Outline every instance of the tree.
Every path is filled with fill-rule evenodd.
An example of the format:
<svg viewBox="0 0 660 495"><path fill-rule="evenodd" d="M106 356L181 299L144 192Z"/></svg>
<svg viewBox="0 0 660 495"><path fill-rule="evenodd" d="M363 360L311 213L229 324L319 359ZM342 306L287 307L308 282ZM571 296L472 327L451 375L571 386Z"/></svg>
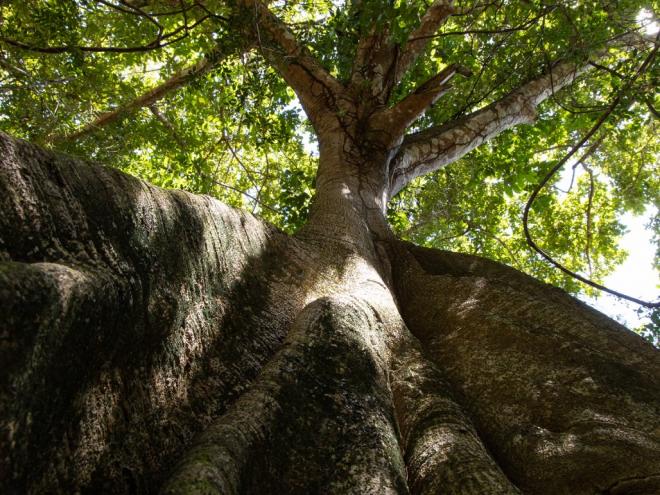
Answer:
<svg viewBox="0 0 660 495"><path fill-rule="evenodd" d="M2 303L1 476L4 492L175 493L658 493L660 441L657 428L659 362L657 351L643 339L563 292L516 270L476 255L415 246L397 239L393 229L432 242L431 231L447 232L449 246L520 261L521 267L546 277L552 272L520 247L514 232L505 242L498 231L524 195L537 199L525 209L525 220L547 249L574 255L573 270L587 269L600 279L622 255L611 244L621 233L615 214L626 209L638 211L659 195L652 165L658 146L653 130L657 42L639 28L640 2L577 2L570 6L540 2L317 2L102 0L95 2L12 2L2 8L4 130L32 140L120 166L162 184L216 195L225 188L294 235L207 196L158 188L126 174L1 135L0 299ZM550 173L574 155L585 170L574 197L537 187L558 180ZM318 140L318 157L307 157L297 134L306 125L292 106L292 88ZM149 88L129 75L138 66L166 74ZM562 218L574 235L562 241L553 222ZM586 228L576 217L585 210Z"/></svg>

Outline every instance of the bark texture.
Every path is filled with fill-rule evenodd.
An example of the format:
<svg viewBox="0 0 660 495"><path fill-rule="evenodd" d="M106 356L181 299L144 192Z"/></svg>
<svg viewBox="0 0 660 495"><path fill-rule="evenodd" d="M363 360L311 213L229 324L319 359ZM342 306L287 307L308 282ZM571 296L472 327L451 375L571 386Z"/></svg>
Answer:
<svg viewBox="0 0 660 495"><path fill-rule="evenodd" d="M503 265L472 256L399 245L397 250L404 261L396 265L397 292L404 317L414 335L419 338L431 359L442 366L448 380L504 471L525 493L551 494L604 493L660 493L660 447L658 427L660 361L657 350L624 327L564 293Z"/></svg>
<svg viewBox="0 0 660 495"><path fill-rule="evenodd" d="M517 494L658 493L658 352L638 337L565 295L509 268L479 258L416 248L394 241L382 216L388 175L358 167L359 149L348 149L326 136L322 142L321 189L309 224L295 237L287 236L250 215L224 206L211 198L157 188L119 172L48 152L0 134L0 305L0 360L4 371L0 383L0 490L4 493L194 493Z"/></svg>
<svg viewBox="0 0 660 495"><path fill-rule="evenodd" d="M110 493L142 492L158 484L190 438L241 394L282 341L299 299L290 295L300 289L278 291L279 282L295 288L299 272L285 236L246 213L236 211L208 198L176 191L166 192L114 170L55 155L3 135L1 141L0 289L3 317L0 323L2 375L2 484L10 493L84 491ZM292 261L285 264L274 261L284 254Z"/></svg>

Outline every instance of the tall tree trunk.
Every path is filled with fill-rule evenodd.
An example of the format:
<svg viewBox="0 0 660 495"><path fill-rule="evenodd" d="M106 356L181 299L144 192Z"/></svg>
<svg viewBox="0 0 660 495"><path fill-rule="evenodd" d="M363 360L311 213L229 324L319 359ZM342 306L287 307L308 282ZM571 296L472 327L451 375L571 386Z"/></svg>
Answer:
<svg viewBox="0 0 660 495"><path fill-rule="evenodd" d="M508 268L478 258L424 250L398 243L390 234L383 212L388 193L384 168L356 167L352 160L375 157L368 151L342 156L335 140L322 141L317 200L308 226L292 238L250 216L205 197L159 189L121 173L47 152L0 134L0 301L5 318L0 321L0 358L4 371L0 388L0 488L7 493L369 493L656 493L658 488L658 353L636 336L562 293Z"/></svg>

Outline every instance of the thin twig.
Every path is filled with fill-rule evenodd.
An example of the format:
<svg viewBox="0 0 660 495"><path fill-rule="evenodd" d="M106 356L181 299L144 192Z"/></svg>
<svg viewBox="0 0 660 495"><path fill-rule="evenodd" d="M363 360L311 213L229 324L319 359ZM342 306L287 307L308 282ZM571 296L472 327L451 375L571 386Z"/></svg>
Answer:
<svg viewBox="0 0 660 495"><path fill-rule="evenodd" d="M654 48L625 87L615 97L606 110L592 127L585 135L545 176L533 191L524 209L523 216L523 227L526 240L529 246L554 266L573 278L595 288L646 307L653 308L660 307L660 302L649 302L618 292L584 277L563 266L537 245L531 236L528 223L530 210L535 200L540 192L550 180L564 165L602 126L621 102L623 94L634 82L653 62L659 46L656 41ZM659 32L656 40L660 38ZM585 154L590 153L591 148ZM581 162L585 157L580 158Z"/></svg>

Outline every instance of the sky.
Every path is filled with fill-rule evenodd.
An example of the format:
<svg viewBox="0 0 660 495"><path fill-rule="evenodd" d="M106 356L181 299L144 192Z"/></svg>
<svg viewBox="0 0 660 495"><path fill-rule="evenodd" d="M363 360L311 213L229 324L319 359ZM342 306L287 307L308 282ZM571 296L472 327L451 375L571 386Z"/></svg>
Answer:
<svg viewBox="0 0 660 495"><path fill-rule="evenodd" d="M652 232L645 228L656 211L649 209L644 215L636 216L627 214L619 220L627 227L628 232L621 241L621 246L629 253L627 259L609 276L604 280L604 285L609 288L645 301L657 301L660 296L660 274L654 268L655 245L652 241ZM648 318L640 318L635 310L641 308L637 304L626 301L603 292L598 298L591 298L584 296L577 296L582 300L630 328L635 328L649 321ZM655 35L660 28L659 24L651 10L642 9L637 16L637 20L647 35ZM565 171L561 181L566 182ZM565 170L571 170L567 165Z"/></svg>
<svg viewBox="0 0 660 495"><path fill-rule="evenodd" d="M654 268L655 248L652 231L645 228L657 212L654 207L650 207L641 215L635 216L628 212L618 219L626 228L627 232L620 241L620 245L628 254L627 258L614 272L604 279L603 285L608 288L644 301L654 302L660 298L660 273ZM647 317L640 318L636 311L643 307L635 303L630 302L601 291L597 297L590 297L578 294L578 298L631 329L637 328L650 321ZM572 179L572 163L567 163L561 173L561 177L556 185L560 189L566 191L571 187L571 183L576 183L580 175L585 173L581 167Z"/></svg>
<svg viewBox="0 0 660 495"><path fill-rule="evenodd" d="M660 276L653 266L655 250L651 231L645 229L654 212L650 208L644 215L638 216L627 214L621 220L628 228L628 232L621 241L621 245L629 254L624 263L605 279L605 286L622 293L647 301L657 301L660 294ZM647 318L640 319L634 310L640 307L634 303L625 301L604 293L596 299L580 296L579 298L630 328L638 327L642 324L648 322Z"/></svg>

